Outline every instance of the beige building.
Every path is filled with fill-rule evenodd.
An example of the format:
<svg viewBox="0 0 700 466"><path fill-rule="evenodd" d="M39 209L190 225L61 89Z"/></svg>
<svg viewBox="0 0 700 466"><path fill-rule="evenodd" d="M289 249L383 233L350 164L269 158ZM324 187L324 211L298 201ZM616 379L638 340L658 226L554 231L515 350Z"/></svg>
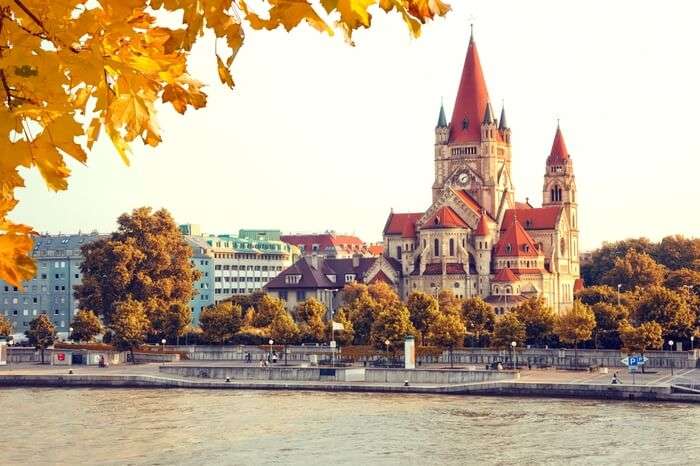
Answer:
<svg viewBox="0 0 700 466"><path fill-rule="evenodd" d="M572 162L559 126L545 164L542 207L535 207L528 202L517 202L512 181L511 131L503 108L498 119L492 108L473 36L469 45L450 123L441 107L435 134L435 177L432 189L433 204L425 211L416 213L390 213L384 229L384 255L399 261L401 270L399 289L404 298L414 290L435 294L442 290L449 290L459 297L482 296L500 313L531 296L542 296L557 313L572 306L574 290L581 285L579 266L579 228L577 220L576 187Z"/></svg>

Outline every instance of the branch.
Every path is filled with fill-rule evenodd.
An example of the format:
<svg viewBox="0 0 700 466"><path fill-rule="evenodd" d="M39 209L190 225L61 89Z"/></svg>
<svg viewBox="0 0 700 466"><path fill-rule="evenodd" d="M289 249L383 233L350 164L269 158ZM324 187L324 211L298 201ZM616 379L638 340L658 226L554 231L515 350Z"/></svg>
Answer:
<svg viewBox="0 0 700 466"><path fill-rule="evenodd" d="M0 69L0 80L2 83L6 96L6 100L9 108L12 109L12 97L10 89L5 75L4 70Z"/></svg>
<svg viewBox="0 0 700 466"><path fill-rule="evenodd" d="M25 5L23 4L22 0L14 0L14 2L36 25L40 27L45 37L37 36L46 40L50 40L58 45L62 45L58 40L48 39L51 37L43 22ZM72 45L66 47L74 53L79 53L80 50Z"/></svg>

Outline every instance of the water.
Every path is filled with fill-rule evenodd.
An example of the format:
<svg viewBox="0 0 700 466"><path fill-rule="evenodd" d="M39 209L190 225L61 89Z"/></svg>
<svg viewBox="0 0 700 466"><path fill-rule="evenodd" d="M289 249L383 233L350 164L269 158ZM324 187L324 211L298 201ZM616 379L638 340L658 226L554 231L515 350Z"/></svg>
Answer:
<svg viewBox="0 0 700 466"><path fill-rule="evenodd" d="M700 405L513 398L296 392L159 390L18 388L0 390L0 464L198 464L416 464L610 464L698 464L700 460Z"/></svg>

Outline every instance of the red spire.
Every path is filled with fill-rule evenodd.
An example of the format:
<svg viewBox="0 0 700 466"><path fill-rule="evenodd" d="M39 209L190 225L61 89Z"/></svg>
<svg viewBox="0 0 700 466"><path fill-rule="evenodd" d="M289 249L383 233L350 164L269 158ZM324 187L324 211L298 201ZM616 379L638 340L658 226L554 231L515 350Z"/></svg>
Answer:
<svg viewBox="0 0 700 466"><path fill-rule="evenodd" d="M486 217L485 211L482 208L482 211L480 219L475 232L475 236L480 236L484 237L488 236L489 232Z"/></svg>
<svg viewBox="0 0 700 466"><path fill-rule="evenodd" d="M511 223L507 229L501 236L496 246L496 250L495 254L500 257L505 256L526 256L537 257L539 254L537 246L532 238L522 226L514 214Z"/></svg>
<svg viewBox="0 0 700 466"><path fill-rule="evenodd" d="M424 225L422 228L426 229L449 228L468 228L468 226L457 214L453 209L448 206L442 206Z"/></svg>
<svg viewBox="0 0 700 466"><path fill-rule="evenodd" d="M569 158L569 154L560 128L558 124L550 155L547 160L547 164L552 164L565 163Z"/></svg>
<svg viewBox="0 0 700 466"><path fill-rule="evenodd" d="M477 49L472 35L470 40L451 121L450 142L457 143L479 142L481 138L481 122L484 116L489 100L488 93L481 66Z"/></svg>

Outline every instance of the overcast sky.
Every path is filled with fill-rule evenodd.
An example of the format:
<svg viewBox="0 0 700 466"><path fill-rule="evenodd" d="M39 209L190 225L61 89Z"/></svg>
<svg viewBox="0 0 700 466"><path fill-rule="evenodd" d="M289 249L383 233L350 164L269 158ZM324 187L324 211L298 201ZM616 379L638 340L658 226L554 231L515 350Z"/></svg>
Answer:
<svg viewBox="0 0 700 466"><path fill-rule="evenodd" d="M340 35L331 39L305 27L291 33L250 31L233 68L237 86L233 92L217 83L212 41L204 41L191 55L191 73L208 83L209 107L181 117L165 106L160 113L165 142L155 149L136 146L131 168L124 166L106 138L97 143L87 167L74 164L68 192L50 193L36 174L31 174L13 218L49 232L112 231L118 214L143 205L168 208L179 222L199 223L206 232L224 233L243 228L274 228L289 232L318 232L330 229L355 234L368 241L379 241L388 211L423 211L430 205L433 174L434 129L442 96L450 116L467 46L470 20L475 22L475 35L491 99L497 111L505 100L513 144L513 165L516 197L540 205L545 162L559 117L577 178L582 248L595 248L603 241L643 235L655 239L676 233L700 237L700 141L697 130L700 101L700 67L698 57L700 4L696 2L606 1L566 2L556 1L452 1L455 10L446 18L427 26L421 39L411 40L398 17L376 14L373 30L356 33L356 47L347 46Z"/></svg>

